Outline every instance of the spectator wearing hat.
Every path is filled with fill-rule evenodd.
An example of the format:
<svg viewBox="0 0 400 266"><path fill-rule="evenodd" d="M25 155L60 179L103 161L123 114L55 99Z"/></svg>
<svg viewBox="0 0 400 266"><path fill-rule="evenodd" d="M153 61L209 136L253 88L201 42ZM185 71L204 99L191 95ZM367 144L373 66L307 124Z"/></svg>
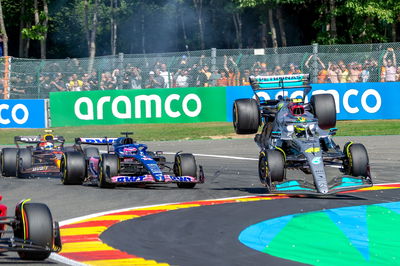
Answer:
<svg viewBox="0 0 400 266"><path fill-rule="evenodd" d="M164 88L164 78L159 75L160 71L161 70L156 69L155 71L150 71L149 74L149 78L146 82L145 84L145 88Z"/></svg>
<svg viewBox="0 0 400 266"><path fill-rule="evenodd" d="M176 87L188 87L189 85L188 80L189 82L188 71L185 69L177 69L179 70L175 73L174 78Z"/></svg>

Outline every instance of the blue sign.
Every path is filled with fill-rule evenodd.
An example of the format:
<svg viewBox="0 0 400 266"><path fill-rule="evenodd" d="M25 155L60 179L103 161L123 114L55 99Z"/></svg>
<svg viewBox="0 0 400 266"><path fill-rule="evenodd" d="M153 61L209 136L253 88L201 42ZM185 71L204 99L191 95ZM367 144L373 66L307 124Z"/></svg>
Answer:
<svg viewBox="0 0 400 266"><path fill-rule="evenodd" d="M325 84L312 84L312 90L305 99L307 103L312 94L328 93L333 95L335 99L338 120L357 120L380 119L400 119L399 103L400 95L400 82L387 82L383 83L347 83ZM227 121L232 121L232 112L234 100L241 98L250 98L254 96L253 91L250 86L241 86L233 87L227 87L227 107ZM257 95L266 99L276 99L283 94L292 98L302 97L303 93L303 89L286 89L284 92L280 89L275 89L271 90L262 90L257 92Z"/></svg>
<svg viewBox="0 0 400 266"><path fill-rule="evenodd" d="M46 120L45 100L0 100L0 128L45 128L47 119Z"/></svg>

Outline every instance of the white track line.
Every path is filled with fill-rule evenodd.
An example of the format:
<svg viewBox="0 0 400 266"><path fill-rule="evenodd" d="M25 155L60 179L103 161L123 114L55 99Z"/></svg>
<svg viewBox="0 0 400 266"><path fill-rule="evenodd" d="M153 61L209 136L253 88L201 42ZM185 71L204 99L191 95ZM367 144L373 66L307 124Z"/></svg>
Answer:
<svg viewBox="0 0 400 266"><path fill-rule="evenodd" d="M207 157L220 158L227 159L244 160L258 161L258 159L254 158L238 157L234 156L218 155L200 154L193 154L194 156ZM164 152L164 154L173 155L177 154L174 152Z"/></svg>

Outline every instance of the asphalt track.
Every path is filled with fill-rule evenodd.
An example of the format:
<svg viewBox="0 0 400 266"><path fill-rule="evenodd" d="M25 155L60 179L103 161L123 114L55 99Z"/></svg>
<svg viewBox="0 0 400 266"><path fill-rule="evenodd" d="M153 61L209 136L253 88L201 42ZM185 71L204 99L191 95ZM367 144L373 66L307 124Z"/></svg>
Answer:
<svg viewBox="0 0 400 266"><path fill-rule="evenodd" d="M236 265L236 261L247 262L259 259L265 263L267 255L251 250L240 243L237 239L239 231L256 222L288 214L344 206L370 204L369 203L398 201L400 193L385 191L378 192L363 192L349 198L345 197L330 199L309 198L303 199L283 199L259 202L230 204L181 210L142 217L121 223L113 226L100 236L108 244L130 252L136 255L172 264L187 265L223 264ZM265 192L258 182L257 163L258 149L252 139L237 139L233 140L209 140L166 142L148 142L150 150L163 150L169 152L183 151L206 155L222 155L218 157L197 156L197 162L205 167L206 183L191 190L181 190L172 185L160 185L146 188L130 187L123 187L110 190L87 186L63 186L58 179L46 178L23 180L12 178L0 178L0 192L4 198L3 202L12 210L16 202L23 198L31 198L35 201L47 203L52 211L54 218L60 221L89 214L117 209L173 202L182 202L233 197L258 195ZM337 144L342 145L349 140L365 144L369 153L374 183L385 183L400 182L398 167L400 163L400 136L377 136L375 137L336 137ZM15 254L2 255L2 262L12 264L23 263L15 259ZM281 264L294 265L293 262L271 257L267 259ZM131 224L130 230L123 233L117 228ZM226 245L233 249L222 248ZM231 156L239 158L222 157Z"/></svg>

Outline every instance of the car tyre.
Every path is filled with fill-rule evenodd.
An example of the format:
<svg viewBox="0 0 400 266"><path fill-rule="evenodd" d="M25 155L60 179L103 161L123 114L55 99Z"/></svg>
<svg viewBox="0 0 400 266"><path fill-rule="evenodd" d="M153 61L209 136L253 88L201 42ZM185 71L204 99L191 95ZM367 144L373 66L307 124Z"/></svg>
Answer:
<svg viewBox="0 0 400 266"><path fill-rule="evenodd" d="M16 173L18 178L22 178L23 176L22 170L27 169L32 167L32 151L31 149L23 148L24 149L19 149L17 153L17 169Z"/></svg>
<svg viewBox="0 0 400 266"><path fill-rule="evenodd" d="M346 143L344 147L344 152L346 156L346 161L344 164L345 168L345 172L353 176L361 176L366 178L370 178L369 159L368 154L366 149L364 145L359 143Z"/></svg>
<svg viewBox="0 0 400 266"><path fill-rule="evenodd" d="M6 177L16 176L17 170L17 157L18 149L16 148L3 148L2 151L1 163L2 167L2 175Z"/></svg>
<svg viewBox="0 0 400 266"><path fill-rule="evenodd" d="M260 152L259 159L259 176L261 183L265 185L269 191L270 190L273 182L282 182L285 177L285 161L284 156L281 151L275 150L266 150Z"/></svg>
<svg viewBox="0 0 400 266"><path fill-rule="evenodd" d="M191 176L197 178L197 166L195 158L193 154L187 153L180 153L175 156L174 168L174 172L175 176ZM178 182L177 184L178 188L182 188L191 189L195 187L196 183L192 183Z"/></svg>
<svg viewBox="0 0 400 266"><path fill-rule="evenodd" d="M111 177L113 176L117 176L119 171L119 159L117 155L113 154L101 154L101 159L99 163L99 177L98 186L101 188L115 188L116 184L111 182L107 180L107 176Z"/></svg>
<svg viewBox="0 0 400 266"><path fill-rule="evenodd" d="M79 152L68 152L64 153L60 164L61 180L64 185L81 185L85 177L86 171L86 161L83 154Z"/></svg>
<svg viewBox="0 0 400 266"><path fill-rule="evenodd" d="M261 123L259 122L261 121L259 108L256 100L251 98L249 99L241 99L235 100L233 107L233 124L236 134L256 134Z"/></svg>
<svg viewBox="0 0 400 266"><path fill-rule="evenodd" d="M33 243L47 249L42 251L30 251L24 250L18 252L19 257L24 260L45 260L50 256L54 241L53 228L53 221L51 213L49 209L45 204L39 203L21 203L20 207L16 211L16 217L18 224L14 230L14 235L19 238Z"/></svg>
<svg viewBox="0 0 400 266"><path fill-rule="evenodd" d="M313 95L311 98L310 102L312 107L312 111L315 117L318 118L318 126L323 130L327 130L336 126L336 107L334 97L330 94L320 94L318 95Z"/></svg>

